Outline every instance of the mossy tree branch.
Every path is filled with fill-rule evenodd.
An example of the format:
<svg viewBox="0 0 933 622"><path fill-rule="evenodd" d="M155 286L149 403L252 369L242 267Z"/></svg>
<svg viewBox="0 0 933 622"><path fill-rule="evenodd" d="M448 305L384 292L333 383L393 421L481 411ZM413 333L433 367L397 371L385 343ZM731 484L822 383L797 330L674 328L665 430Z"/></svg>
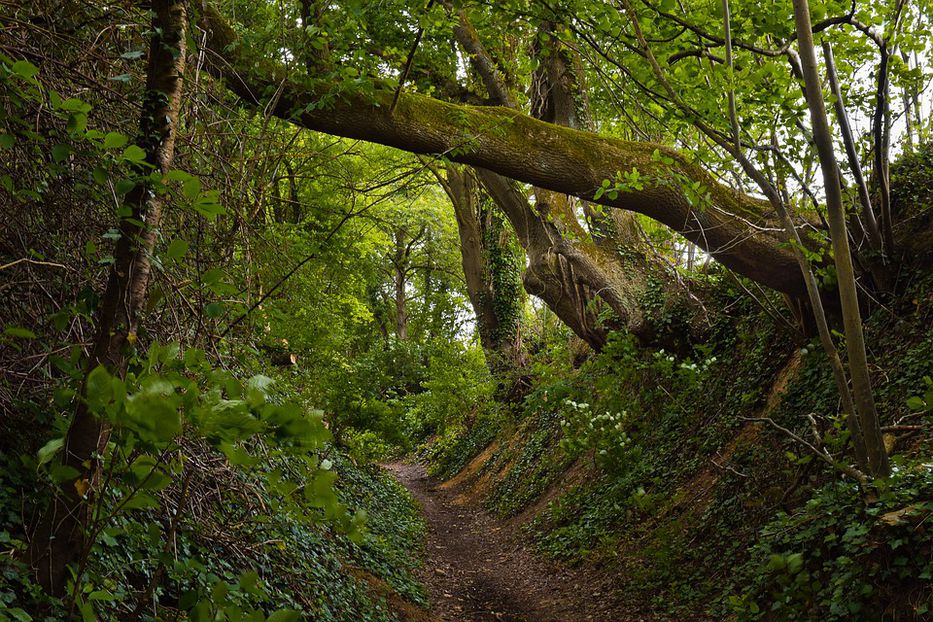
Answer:
<svg viewBox="0 0 933 622"><path fill-rule="evenodd" d="M644 214L676 230L736 272L769 287L797 297L806 291L791 251L785 245L767 202L736 192L720 184L685 155L673 149L649 143L624 141L542 122L512 109L452 104L409 92L401 95L392 114L388 113L395 93L389 88L363 92L334 93L330 85L309 86L276 62L260 59L237 45L237 37L221 15L208 4L199 21L206 34L207 68L214 76L225 79L229 89L250 103L258 103L265 93L280 92L273 114L312 130L381 144L418 154L440 154L456 162L484 168L516 180L591 201L605 179L614 180L619 173L638 169L642 183L636 188L621 188L618 193L604 193L597 203ZM696 192L685 187L697 183L708 193L708 200L698 201Z"/></svg>

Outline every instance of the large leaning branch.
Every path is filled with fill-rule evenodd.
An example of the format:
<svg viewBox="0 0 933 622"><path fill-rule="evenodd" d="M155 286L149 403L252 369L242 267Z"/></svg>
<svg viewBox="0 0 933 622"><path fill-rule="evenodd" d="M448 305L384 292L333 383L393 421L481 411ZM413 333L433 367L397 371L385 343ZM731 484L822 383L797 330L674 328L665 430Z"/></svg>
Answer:
<svg viewBox="0 0 933 622"><path fill-rule="evenodd" d="M334 93L330 86L316 87L303 84L278 63L255 58L237 44L237 37L218 12L209 5L203 11L200 23L206 34L207 68L214 76L225 79L229 89L252 105L259 102L265 93L280 92L273 114L311 130L377 143L420 154L441 154L456 162L486 168L507 177L547 189L591 200L603 181L635 168L639 171L643 188L620 191L614 200L606 192L596 203L644 214L676 230L736 272L769 287L794 296L804 295L805 287L790 249L783 245L780 227L772 223L770 205L717 183L709 174L675 150L649 143L622 141L543 122L508 108L458 105L411 93L402 93L393 112L389 112L395 94L392 89L378 89L369 93ZM699 184L701 192L684 190L688 184ZM707 191L711 200L697 200Z"/></svg>

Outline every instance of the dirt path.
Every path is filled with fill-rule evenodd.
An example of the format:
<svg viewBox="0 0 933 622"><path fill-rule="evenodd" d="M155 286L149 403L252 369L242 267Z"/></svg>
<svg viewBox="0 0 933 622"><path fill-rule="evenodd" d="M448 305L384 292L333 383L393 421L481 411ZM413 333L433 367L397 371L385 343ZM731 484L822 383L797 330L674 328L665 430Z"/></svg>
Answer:
<svg viewBox="0 0 933 622"><path fill-rule="evenodd" d="M422 505L428 525L426 560L422 578L430 593L433 613L447 622L563 622L572 620L627 621L634 622L642 618L628 616L619 611L606 579L588 576L583 572L553 564L532 553L513 530L481 509L457 503L454 492L439 488L439 482L427 476L422 466L417 464L393 463L386 466Z"/></svg>

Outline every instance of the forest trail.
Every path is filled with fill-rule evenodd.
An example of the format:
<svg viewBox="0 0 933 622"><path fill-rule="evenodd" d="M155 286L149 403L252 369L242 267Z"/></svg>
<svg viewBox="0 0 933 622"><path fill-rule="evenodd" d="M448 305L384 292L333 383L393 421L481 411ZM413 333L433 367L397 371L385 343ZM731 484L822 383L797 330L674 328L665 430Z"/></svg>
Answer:
<svg viewBox="0 0 933 622"><path fill-rule="evenodd" d="M568 568L546 560L535 554L524 544L516 530L480 508L461 502L455 491L441 488L439 481L428 476L421 464L391 463L384 466L408 489L423 508L428 527L425 565L421 575L430 595L433 615L446 622L559 622L582 620L633 622L648 619L620 610L607 579L582 570Z"/></svg>

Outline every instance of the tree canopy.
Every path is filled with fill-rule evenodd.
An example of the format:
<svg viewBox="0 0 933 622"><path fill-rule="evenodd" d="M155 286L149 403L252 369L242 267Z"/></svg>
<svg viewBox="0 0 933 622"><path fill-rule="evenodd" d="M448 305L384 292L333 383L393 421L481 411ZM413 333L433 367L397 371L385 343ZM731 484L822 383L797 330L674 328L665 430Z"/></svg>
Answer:
<svg viewBox="0 0 933 622"><path fill-rule="evenodd" d="M10 0L0 6L0 291L0 503L0 619L377 620L422 619L455 578L416 570L425 562L465 566L457 577L515 567L492 552L519 524L538 552L578 564L556 599L538 594L554 577L533 578L523 615L618 617L624 612L738 619L925 619L931 609L929 535L919 527L930 513L930 266L933 261L933 5L930 0L774 0L473 1L163 0L141 3ZM451 530L452 505L411 461L450 481L458 503L481 504L497 516L466 521L467 531L491 524L497 536L444 553L422 549L426 531ZM595 561L621 589L597 602L569 586L585 583ZM489 578L491 611L521 583L509 575Z"/></svg>

